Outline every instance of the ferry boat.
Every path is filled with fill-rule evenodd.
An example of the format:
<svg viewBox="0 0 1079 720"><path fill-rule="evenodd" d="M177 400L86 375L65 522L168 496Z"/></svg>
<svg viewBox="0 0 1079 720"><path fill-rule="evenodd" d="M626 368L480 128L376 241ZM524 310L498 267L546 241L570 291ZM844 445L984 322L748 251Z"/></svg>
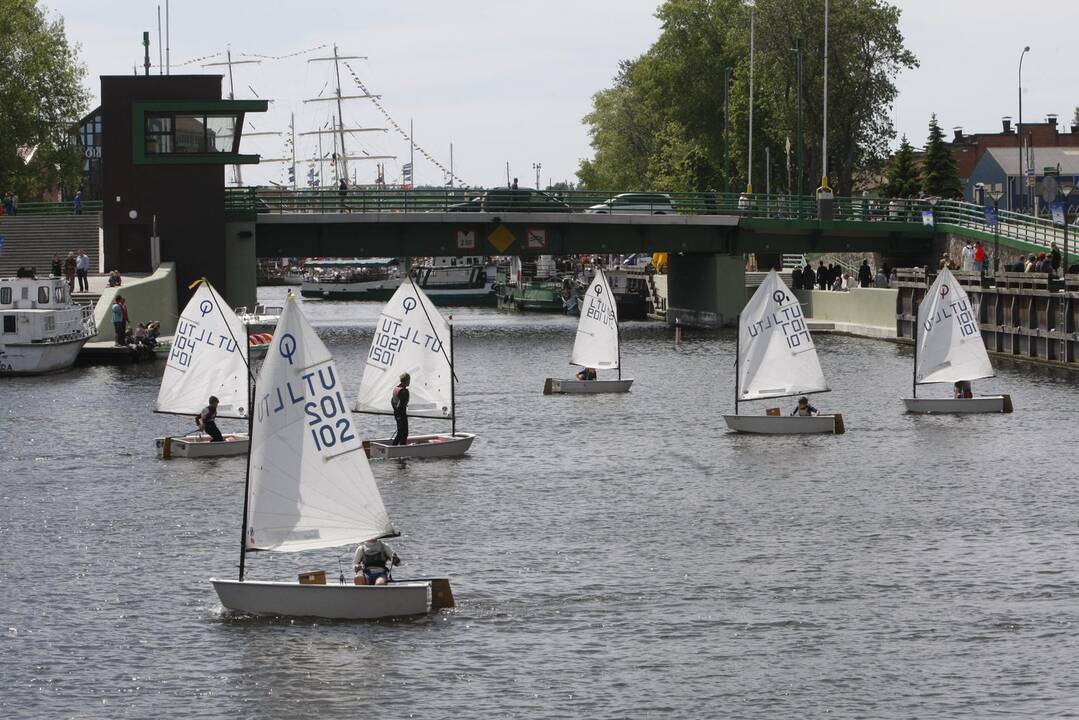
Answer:
<svg viewBox="0 0 1079 720"><path fill-rule="evenodd" d="M66 370L73 366L81 348L97 331L91 307L73 303L67 283L57 276L38 280L32 271L20 270L17 278L0 278L0 375L32 375Z"/></svg>
<svg viewBox="0 0 1079 720"><path fill-rule="evenodd" d="M305 279L301 292L302 297L335 300L389 301L406 276L396 258L358 258L347 260L309 261L306 266L311 272ZM430 262L416 265L410 272L416 283L437 306L477 305L495 306L493 267L489 270L482 255L462 257L435 257Z"/></svg>

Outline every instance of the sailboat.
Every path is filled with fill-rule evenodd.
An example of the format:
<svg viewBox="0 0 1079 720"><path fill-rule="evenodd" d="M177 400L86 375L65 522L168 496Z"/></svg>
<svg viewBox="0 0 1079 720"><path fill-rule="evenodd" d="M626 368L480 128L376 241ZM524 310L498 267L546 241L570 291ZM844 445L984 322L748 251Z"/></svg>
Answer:
<svg viewBox="0 0 1079 720"><path fill-rule="evenodd" d="M266 360L259 372L250 420L252 441L245 488L239 580L210 579L223 605L229 611L265 615L318 617L336 619L369 619L423 614L440 607L453 607L448 579L397 581L384 585L345 585L343 573L339 584L326 584L324 571L302 574L297 582L258 581L245 579L245 560L247 551L295 552L356 544L372 538L396 536L359 439L333 359L290 295Z"/></svg>
<svg viewBox="0 0 1079 720"><path fill-rule="evenodd" d="M912 384L914 397L904 399L907 411L913 413L1010 413L1013 409L1010 395L983 396L971 398L917 398L917 385L933 383L953 383L991 377L995 374L982 338L977 313L965 291L947 268L941 270L918 308L917 321L914 331L915 337L914 371Z"/></svg>
<svg viewBox="0 0 1079 720"><path fill-rule="evenodd" d="M788 415L776 409L767 410L765 415L739 415L739 401L771 399L828 391L827 386L805 318L798 300L775 271L771 270L739 316L736 352L735 415L723 415L728 427L739 432L767 434L844 433L845 428L841 414L809 416Z"/></svg>
<svg viewBox="0 0 1079 720"><path fill-rule="evenodd" d="M207 280L201 279L195 283L195 292L178 319L175 335L170 348L154 412L194 417L206 407L210 396L219 398L218 419L247 419L249 402L248 335L242 322ZM223 433L226 442L213 442L204 432L194 432L181 436L155 438L155 446L160 457L216 457L242 455L248 452L249 436L245 433Z"/></svg>
<svg viewBox="0 0 1079 720"><path fill-rule="evenodd" d="M452 432L409 436L406 445L393 445L393 438L363 440L363 446L370 458L443 457L459 456L467 452L476 435L456 431L455 381L453 351L453 329L410 275L398 287L379 317L366 362L355 407L356 412L393 416L392 396L401 374L407 372L411 375L410 396L407 411L409 418L426 418L450 420Z"/></svg>
<svg viewBox="0 0 1079 720"><path fill-rule="evenodd" d="M543 394L583 394L628 392L634 379L622 379L617 306L609 284L601 268L597 266L594 277L582 299L577 331L571 357L570 364L597 371L603 369L619 371L617 379L596 379L590 380L546 378Z"/></svg>

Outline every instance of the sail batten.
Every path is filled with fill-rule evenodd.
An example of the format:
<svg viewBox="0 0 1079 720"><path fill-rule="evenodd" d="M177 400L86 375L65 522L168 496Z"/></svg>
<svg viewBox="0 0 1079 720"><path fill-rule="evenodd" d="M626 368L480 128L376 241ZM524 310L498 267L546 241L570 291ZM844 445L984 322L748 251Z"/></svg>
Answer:
<svg viewBox="0 0 1079 720"><path fill-rule="evenodd" d="M601 268L596 267L595 275L586 292L581 304L579 322L571 357L570 364L585 367L608 369L619 369L619 346L617 306L609 284Z"/></svg>
<svg viewBox="0 0 1079 720"><path fill-rule="evenodd" d="M823 375L812 338L799 301L773 269L759 286L740 316L739 337L740 355L738 371L738 400L770 399L829 390Z"/></svg>
<svg viewBox="0 0 1079 720"><path fill-rule="evenodd" d="M918 308L917 364L915 370L915 384L924 384L973 380L991 377L995 374L982 338L977 312L965 291L947 268L941 270Z"/></svg>
<svg viewBox="0 0 1079 720"><path fill-rule="evenodd" d="M219 399L218 418L246 418L248 413L248 340L246 330L241 320L228 306L208 281L202 281L179 317L155 406L154 412L191 416L201 412L212 395Z"/></svg>
<svg viewBox="0 0 1079 720"><path fill-rule="evenodd" d="M361 445L359 434L345 400L346 393L332 356L302 315L293 298L288 300L258 379L254 406L246 548L292 552L357 543L394 531Z"/></svg>
<svg viewBox="0 0 1079 720"><path fill-rule="evenodd" d="M398 287L378 319L370 350L364 368L355 408L356 412L393 415L392 396L401 374L407 372L410 376L408 416L438 419L452 419L454 413L452 391L452 376L448 361L449 325L427 296L410 278Z"/></svg>

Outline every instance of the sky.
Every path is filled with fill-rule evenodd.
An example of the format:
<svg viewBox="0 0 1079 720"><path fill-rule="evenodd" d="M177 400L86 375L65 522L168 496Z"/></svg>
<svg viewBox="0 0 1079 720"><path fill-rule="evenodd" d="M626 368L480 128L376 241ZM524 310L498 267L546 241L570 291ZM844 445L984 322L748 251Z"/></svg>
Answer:
<svg viewBox="0 0 1079 720"><path fill-rule="evenodd" d="M592 156L587 127L582 121L595 92L609 86L621 61L644 53L659 34L655 0L548 0L542 3L510 3L503 0L378 2L363 0L298 3L279 0L169 0L171 73L222 73L227 69L202 65L223 60L229 47L234 61L266 56L259 64L234 65L235 97L272 99L269 113L249 116L246 131L286 132L294 113L296 132L313 132L330 124L335 103L303 101L333 93L332 63L308 61L329 55L335 43L342 55L367 56L341 65L343 94L360 94L351 73L359 78L401 129L414 123L416 141L438 165L416 153L416 184L443 184L453 145L453 173L465 184L482 187L506 183L507 170L525 186L535 186L535 165L540 164L540 183L574 180L580 159ZM1018 116L1018 60L1024 44L1032 46L1023 63L1023 118L1029 122L1056 112L1067 125L1079 100L1074 63L1079 3L1035 0L1019 5L1001 0L896 0L902 12L900 28L921 66L900 75L893 121L915 146L924 145L930 113L936 112L945 131L960 125L968 132L999 130L1002 115ZM151 31L151 61L157 65L157 3L153 0L44 0L49 12L64 17L69 40L78 43L96 105L99 75L129 73L142 64L141 31ZM386 181L396 182L408 157L408 142L369 99L344 102L345 127L387 128L345 136L347 152L396 156L384 161ZM287 155L283 135L247 138L241 149L274 159ZM243 183L285 182L286 163L244 167ZM304 176L317 151L318 135L298 137L298 173ZM374 182L376 161L355 161L350 166L360 184ZM323 154L330 152L330 136L323 135Z"/></svg>

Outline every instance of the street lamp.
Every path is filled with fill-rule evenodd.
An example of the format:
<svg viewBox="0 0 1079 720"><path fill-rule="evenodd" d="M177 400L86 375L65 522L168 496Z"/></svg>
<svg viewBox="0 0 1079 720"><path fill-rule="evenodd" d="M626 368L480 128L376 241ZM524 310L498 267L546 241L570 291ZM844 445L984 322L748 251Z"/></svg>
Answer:
<svg viewBox="0 0 1079 720"><path fill-rule="evenodd" d="M540 190L540 176L542 165L541 163L532 163L532 167L535 172L536 180L535 189Z"/></svg>
<svg viewBox="0 0 1079 720"><path fill-rule="evenodd" d="M825 0L824 25L823 100L822 174L822 190L830 190L828 178L828 154L827 150L828 144L828 48L829 22L829 1Z"/></svg>
<svg viewBox="0 0 1079 720"><path fill-rule="evenodd" d="M754 73L755 39L755 0L748 0L747 4L750 10L751 31L750 44L750 65L749 88L749 127L748 150L747 181L747 194L752 194L753 131L753 114Z"/></svg>
<svg viewBox="0 0 1079 720"><path fill-rule="evenodd" d="M1022 64L1026 53L1030 51L1030 46L1025 46L1020 57L1018 69L1019 92L1018 97L1018 116L1017 133L1019 160L1019 173L1017 178L1016 199L1018 206L1017 211L1022 211L1023 207L1022 199L1025 194L1022 183L1025 182L1025 177L1023 165L1022 112Z"/></svg>

